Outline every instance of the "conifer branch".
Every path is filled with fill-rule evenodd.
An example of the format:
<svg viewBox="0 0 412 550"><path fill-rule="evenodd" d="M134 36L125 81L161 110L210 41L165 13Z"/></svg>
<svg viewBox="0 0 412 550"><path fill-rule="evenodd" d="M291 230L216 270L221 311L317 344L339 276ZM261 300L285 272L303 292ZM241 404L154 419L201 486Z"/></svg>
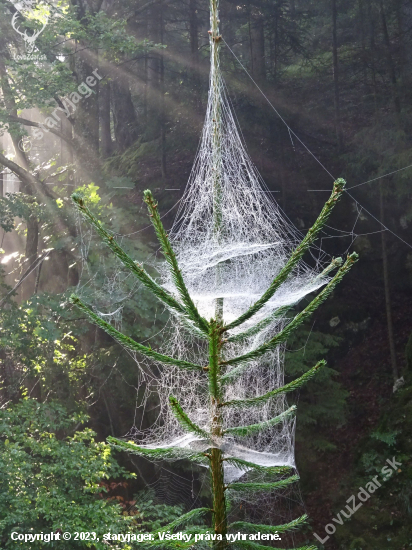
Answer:
<svg viewBox="0 0 412 550"><path fill-rule="evenodd" d="M243 364L249 361L257 359L269 351L274 349L280 344L286 341L289 335L313 313L328 297L358 259L357 253L352 253L347 259L343 266L339 269L337 273L328 284L308 306L301 312L279 333L266 343L254 350L241 356L222 362L222 365L236 365ZM233 377L237 371L237 369L226 374L224 378Z"/></svg>
<svg viewBox="0 0 412 550"><path fill-rule="evenodd" d="M194 545L193 534L206 534L211 532L211 530L206 528L201 528L197 527L197 528L186 529L182 531L181 530L182 534L191 534L192 536L189 541L169 540L162 540L158 537L151 541L144 541L139 543L139 548L151 550L155 549L164 550L185 550L193 547ZM152 533L156 536L158 533Z"/></svg>
<svg viewBox="0 0 412 550"><path fill-rule="evenodd" d="M288 523L276 526L272 526L263 524L255 524L243 521L237 521L228 526L228 528L234 531L247 532L258 532L271 534L276 532L281 533L299 528L307 522L308 517L305 513L304 515Z"/></svg>
<svg viewBox="0 0 412 550"><path fill-rule="evenodd" d="M109 232L104 229L102 225L85 204L81 195L77 193L73 193L72 199L79 211L83 216L94 228L108 247L120 260L126 268L132 272L135 277L159 299L170 308L180 315L187 316L188 314L185 308L168 292L155 282L149 274L136 262L128 255Z"/></svg>
<svg viewBox="0 0 412 550"><path fill-rule="evenodd" d="M277 318L281 317L289 311L296 304L290 304L279 308L270 314L255 325L243 332L236 335L231 336L227 338L226 342L238 342L258 334L269 325ZM324 278L333 270L341 266L343 262L342 258L337 258L332 260L332 261L312 282L312 284L318 280Z"/></svg>
<svg viewBox="0 0 412 550"><path fill-rule="evenodd" d="M128 452L153 460L188 460L204 466L209 466L209 461L205 454L193 451L190 449L177 447L153 448L141 447L129 441L128 442L120 440L111 436L107 438L108 443L113 447L119 450Z"/></svg>
<svg viewBox="0 0 412 550"><path fill-rule="evenodd" d="M246 437L254 434L259 433L272 427L280 423L294 413L297 407L294 405L279 415L267 421L259 423L246 426L238 427L234 427L225 429L223 433L242 437Z"/></svg>
<svg viewBox="0 0 412 550"><path fill-rule="evenodd" d="M156 536L158 533L170 531L172 532L175 528L180 526L189 521L202 517L208 513L214 512L209 508L197 508L186 513L181 516L177 519L167 525L156 531Z"/></svg>
<svg viewBox="0 0 412 550"><path fill-rule="evenodd" d="M262 483L256 482L257 483L251 482L252 483L244 482L234 483L228 484L227 488L230 490L245 492L270 491L284 488L296 482L300 479L298 475L294 475L284 480L282 480L275 482L271 482L267 483L261 482Z"/></svg>
<svg viewBox="0 0 412 550"><path fill-rule="evenodd" d="M170 267L173 280L188 315L193 321L204 333L208 334L208 323L199 313L188 292L178 265L176 257L161 220L158 210L158 203L154 199L150 190L144 191L144 200L148 207L149 213L157 236L162 248L166 261Z"/></svg>
<svg viewBox="0 0 412 550"><path fill-rule="evenodd" d="M199 370L203 371L203 367L192 363L158 353L150 348L138 343L131 338L123 334L117 330L109 323L105 321L82 302L76 295L72 295L69 300L85 313L93 323L100 327L122 345L147 357L160 362L163 364L175 366L185 369L192 370Z"/></svg>
<svg viewBox="0 0 412 550"><path fill-rule="evenodd" d="M279 288L286 280L294 268L306 252L316 239L319 233L327 221L336 203L342 195L346 184L345 180L339 178L334 184L332 193L329 199L325 204L318 218L305 237L294 251L286 264L275 278L272 283L262 297L258 300L243 314L237 319L225 327L225 330L230 330L240 325L249 319L254 315L266 304Z"/></svg>
<svg viewBox="0 0 412 550"><path fill-rule="evenodd" d="M241 540L243 541L236 541L236 545L243 549L248 550L267 550L269 546L246 540L245 541ZM318 550L318 547L311 545L313 546L308 546L300 547L292 550Z"/></svg>
<svg viewBox="0 0 412 550"><path fill-rule="evenodd" d="M179 422L186 431L193 433L203 438L208 440L210 439L210 435L190 420L186 413L183 410L177 399L173 396L170 396L169 399L173 412Z"/></svg>
<svg viewBox="0 0 412 550"><path fill-rule="evenodd" d="M256 324L245 331L233 336L228 337L226 341L229 343L233 342L237 342L241 341L258 334L265 328L271 324L274 320L282 316L288 312L294 305L286 305L288 306L283 306L277 309L268 316Z"/></svg>
<svg viewBox="0 0 412 550"><path fill-rule="evenodd" d="M239 400L234 400L223 403L219 406L233 406L242 407L254 406L265 402L276 395L291 392L299 388L312 378L318 371L322 367L326 365L326 361L322 360L310 370L300 377L282 387L278 388L258 397Z"/></svg>
<svg viewBox="0 0 412 550"><path fill-rule="evenodd" d="M288 473L292 468L288 466L263 466L241 459L232 457L228 457L223 459L225 463L236 467L241 470L245 472L251 470L262 473L271 474L275 475Z"/></svg>

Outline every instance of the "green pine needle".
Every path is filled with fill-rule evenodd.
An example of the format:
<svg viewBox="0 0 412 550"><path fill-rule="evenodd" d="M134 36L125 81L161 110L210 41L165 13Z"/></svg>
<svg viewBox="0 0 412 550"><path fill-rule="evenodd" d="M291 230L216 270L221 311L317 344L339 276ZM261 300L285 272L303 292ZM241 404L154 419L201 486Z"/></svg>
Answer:
<svg viewBox="0 0 412 550"><path fill-rule="evenodd" d="M237 436L244 437L258 433L266 430L280 423L294 413L296 409L296 405L292 405L289 409L277 416L268 421L263 422L246 426L238 427L228 428L224 430L224 434L229 434Z"/></svg>
<svg viewBox="0 0 412 550"><path fill-rule="evenodd" d="M343 266L339 269L337 273L328 284L308 306L301 312L279 333L266 343L254 350L241 356L222 362L222 365L230 366L231 365L242 365L248 362L256 359L262 356L269 351L274 349L282 343L285 342L289 335L309 317L329 296L358 259L357 253L352 253L347 259ZM225 375L225 378L230 377L234 377L237 372L242 373L244 368L239 368Z"/></svg>
<svg viewBox="0 0 412 550"><path fill-rule="evenodd" d="M283 306L274 311L268 316L247 330L236 335L231 336L227 338L227 342L236 342L241 341L258 334L269 325L277 318L281 317L287 313L295 304L290 304L292 305ZM311 281L311 285L327 276L333 270L342 266L343 262L342 258L336 258L316 277ZM230 379L230 373L224 378L226 379Z"/></svg>
<svg viewBox="0 0 412 550"><path fill-rule="evenodd" d="M108 443L113 447L121 451L126 451L153 460L188 460L204 466L209 466L209 461L205 454L196 452L189 449L184 449L177 447L158 448L154 449L139 446L132 442L128 441L128 442L120 440L111 436L107 438Z"/></svg>
<svg viewBox="0 0 412 550"><path fill-rule="evenodd" d="M252 470L261 473L276 475L281 475L289 473L292 467L286 466L263 466L241 459L232 457L228 457L223 459L225 463L236 467L241 470L246 472Z"/></svg>
<svg viewBox="0 0 412 550"><path fill-rule="evenodd" d="M273 526L262 524L255 524L247 522L241 521L235 522L228 526L231 531L248 532L275 533L275 532L282 533L293 530L299 528L307 522L308 517L305 513L304 515L288 523L277 526Z"/></svg>
<svg viewBox="0 0 412 550"><path fill-rule="evenodd" d="M177 519L165 526L158 530L156 534L160 532L174 531L175 528L180 526L192 520L200 518L209 513L213 513L213 510L209 508L199 508L190 511L184 514Z"/></svg>
<svg viewBox="0 0 412 550"><path fill-rule="evenodd" d="M186 431L193 433L203 438L209 440L211 436L190 420L186 413L183 410L181 406L176 398L170 395L169 399L173 412L179 422Z"/></svg>
<svg viewBox="0 0 412 550"><path fill-rule="evenodd" d="M185 284L178 265L177 259L160 218L158 210L158 204L154 199L150 190L144 191L144 200L148 207L149 213L157 236L162 248L166 261L169 265L174 283L178 291L182 301L189 316L200 329L206 334L208 334L208 323L199 313L190 296Z"/></svg>
<svg viewBox="0 0 412 550"><path fill-rule="evenodd" d="M276 318L280 318L290 310L292 306L283 306L274 311L270 315L259 322L245 331L236 335L231 336L227 338L227 342L237 342L241 341L258 334L265 328L273 322Z"/></svg>
<svg viewBox="0 0 412 550"><path fill-rule="evenodd" d="M245 541L241 540L243 541L236 541L236 546L238 546L246 550L267 550L269 546L250 541ZM314 546L303 546L305 547L300 547L292 550L318 550L318 548Z"/></svg>
<svg viewBox="0 0 412 550"><path fill-rule="evenodd" d="M346 184L345 180L339 178L334 184L332 193L329 199L325 204L318 218L303 240L298 246L292 254L289 260L260 299L255 302L248 310L237 319L225 327L225 330L230 330L240 325L249 319L259 311L273 296L278 289L286 280L299 261L316 239L319 233L327 221L336 203L342 195Z"/></svg>
<svg viewBox="0 0 412 550"><path fill-rule="evenodd" d="M245 482L233 483L228 485L228 489L237 491L246 492L268 491L280 489L284 488L296 482L300 479L298 475L294 475L284 480L282 480L275 482L263 483L255 482Z"/></svg>
<svg viewBox="0 0 412 550"><path fill-rule="evenodd" d="M103 241L120 260L127 269L139 280L159 299L180 316L186 317L191 320L191 318L186 308L179 303L173 296L154 281L147 272L124 251L109 232L104 229L101 223L91 212L85 204L82 196L78 193L74 193L71 197L78 210L87 221L92 225Z"/></svg>
<svg viewBox="0 0 412 550"><path fill-rule="evenodd" d="M76 295L72 295L69 300L85 313L89 317L92 322L101 328L121 344L131 350L136 351L147 357L168 365L171 365L190 370L203 370L202 366L193 364L189 362L173 358L159 353L145 346L134 341L134 340L118 331L111 325L105 321L84 304Z"/></svg>
<svg viewBox="0 0 412 550"><path fill-rule="evenodd" d="M282 387L278 388L258 397L240 400L234 400L223 403L219 406L233 406L242 407L254 406L265 402L276 395L283 393L289 393L299 388L311 379L318 371L322 367L326 365L326 361L322 360L306 373L300 377Z"/></svg>

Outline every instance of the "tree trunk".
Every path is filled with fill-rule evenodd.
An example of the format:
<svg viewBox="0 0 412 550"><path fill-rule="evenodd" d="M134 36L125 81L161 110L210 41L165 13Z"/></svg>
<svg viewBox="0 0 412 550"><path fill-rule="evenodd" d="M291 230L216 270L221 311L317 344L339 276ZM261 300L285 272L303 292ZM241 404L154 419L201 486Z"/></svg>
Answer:
<svg viewBox="0 0 412 550"><path fill-rule="evenodd" d="M388 335L392 372L395 383L399 378L398 373L394 335L393 328L392 309L390 293L390 287L386 236L386 231L382 231L381 237L383 268L383 272L385 296L385 302L387 322ZM383 224L384 222L384 202L383 195L382 184L381 181L379 185L380 203L380 219Z"/></svg>
<svg viewBox="0 0 412 550"><path fill-rule="evenodd" d="M399 5L398 12L399 10L402 49L403 57L403 74L404 84L410 83L412 79L412 39L410 35L412 27L412 3L408 0L399 0Z"/></svg>
<svg viewBox="0 0 412 550"><path fill-rule="evenodd" d="M376 76L376 67L375 63L376 57L375 31L375 28L371 0L368 0L368 9L369 31L370 44L371 56L371 64L372 82L373 88L374 100L375 114L378 109L378 92Z"/></svg>
<svg viewBox="0 0 412 550"><path fill-rule="evenodd" d="M114 123L114 130L118 151L123 152L133 144L139 138L137 116L131 95L128 78L123 76L116 76L111 85Z"/></svg>
<svg viewBox="0 0 412 550"><path fill-rule="evenodd" d="M365 25L364 2L364 0L359 0L359 9L360 31L361 42L362 56L362 62L363 72L364 86L367 87L367 83L368 77L367 71L368 67L366 59L366 48Z"/></svg>
<svg viewBox="0 0 412 550"><path fill-rule="evenodd" d="M96 86L94 90L98 93L91 93L89 97L83 96L76 106L74 129L75 135L79 136L86 151L89 156L91 162L90 167L97 161L99 148L99 115L98 90ZM84 82L88 76L93 76L92 72L97 68L91 65L79 56L75 61L75 68L77 76L77 84L80 85Z"/></svg>
<svg viewBox="0 0 412 550"><path fill-rule="evenodd" d="M99 99L100 121L100 136L101 140L100 147L100 152L103 159L110 157L113 151L113 145L111 135L111 104L110 83L106 80L99 82Z"/></svg>
<svg viewBox="0 0 412 550"><path fill-rule="evenodd" d="M24 265L24 270L29 269L31 265L35 262L37 258L39 237L39 226L38 221L34 216L30 216L27 221L27 232L25 254L26 261ZM22 286L22 293L21 295L23 300L28 300L35 292L37 273L37 268L32 271L26 278Z"/></svg>
<svg viewBox="0 0 412 550"><path fill-rule="evenodd" d="M227 518L223 464L223 455L221 449L216 448L212 448L210 452L211 457L210 464L212 486L213 498L213 512L214 531L216 535L222 535L222 541L214 543L214 550L224 550L227 546L226 538L227 528ZM215 321L211 328L209 339L210 352L209 375L210 380L209 387L215 389L211 389L211 403L210 405L213 417L211 422L213 435L218 439L222 437L223 421L220 406L221 401L220 372L220 357L222 345L222 335L220 331L220 323Z"/></svg>
<svg viewBox="0 0 412 550"><path fill-rule="evenodd" d="M251 63L252 73L256 81L262 83L266 78L265 53L264 21L262 13L256 8L252 8L249 21L250 48L251 52Z"/></svg>
<svg viewBox="0 0 412 550"><path fill-rule="evenodd" d="M160 101L161 101L160 124L160 131L161 169L162 179L165 180L167 172L166 157L166 121L165 106L165 102L164 75L164 57L163 52L160 55L160 92L161 96ZM163 7L163 3L161 0L161 4L160 17L161 18L160 25L160 29L161 33L160 38L162 45L164 40L164 26Z"/></svg>
<svg viewBox="0 0 412 550"><path fill-rule="evenodd" d="M343 139L340 114L340 98L339 75L338 50L337 29L337 0L332 0L332 39L333 61L333 70L334 92L335 118L335 123L338 149L341 150L343 143Z"/></svg>
<svg viewBox="0 0 412 550"><path fill-rule="evenodd" d="M200 113L202 109L200 84L199 63L199 45L198 30L197 7L197 0L189 0L189 30L190 38L191 60L191 77L193 84L196 108Z"/></svg>
<svg viewBox="0 0 412 550"><path fill-rule="evenodd" d="M39 234L39 227L37 219L32 215L26 220L27 228L25 256L26 261L24 270L28 268L37 258ZM5 104L9 113L14 116L18 114L13 93L10 87L7 71L4 67L0 67L1 81L1 85ZM23 134L12 131L10 134L13 144L18 164L26 171L30 170L29 161L25 153L20 147L20 141ZM34 292L36 276L36 271L33 272L27 276L22 286L22 295L23 300L29 299ZM23 179L19 190L28 195L33 196L33 189Z"/></svg>
<svg viewBox="0 0 412 550"><path fill-rule="evenodd" d="M386 56L387 62L390 78L392 95L395 111L399 115L401 111L400 101L398 91L396 72L394 61L392 55L392 50L387 24L384 8L382 0L380 3L380 12L384 39L386 52Z"/></svg>

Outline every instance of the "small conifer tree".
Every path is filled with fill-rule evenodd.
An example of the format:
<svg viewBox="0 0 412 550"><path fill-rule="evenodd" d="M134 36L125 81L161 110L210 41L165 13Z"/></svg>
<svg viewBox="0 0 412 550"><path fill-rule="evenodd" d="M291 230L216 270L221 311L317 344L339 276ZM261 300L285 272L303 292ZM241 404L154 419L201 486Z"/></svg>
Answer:
<svg viewBox="0 0 412 550"><path fill-rule="evenodd" d="M234 357L224 351L229 346L263 334L276 318L282 318L292 306L277 307L266 315L265 308L283 284L288 281L304 255L314 242L327 221L334 206L344 191L345 181L339 178L334 184L333 191L312 228L292 253L261 297L230 323L224 321L224 299L218 295L215 300L213 319L203 318L189 291L178 263L176 253L163 226L157 204L150 191L145 191L144 198L175 289L173 293L153 279L144 268L132 259L93 215L80 195L74 194L72 198L80 212L129 271L181 321L200 339L208 343L208 355L199 364L161 353L139 343L117 330L94 312L75 295L71 299L91 320L124 346L163 365L166 370L170 366L202 373L204 391L208 396L208 417L206 427L196 424L190 416L193 411L185 410L175 396L169 395L169 403L182 429L206 442L206 449L201 452L187 447L175 446L140 446L110 437L109 441L118 448L154 460L184 459L209 467L213 501L212 507L192 510L155 533L153 539L147 546L175 550L193 547L193 541L164 540L163 533L179 528L185 535L203 532L187 525L204 516L212 515L212 543L215 550L224 550L231 544L226 535L234 532L280 534L297 528L306 522L305 515L288 523L276 526L250 523L243 521L228 522L229 500L226 495L231 492L248 494L280 490L296 482L299 476L293 475L283 478L291 468L282 466L264 466L230 455L224 442L233 437L242 438L270 430L295 412L294 406L267 421L237 426L225 425L225 410L232 408L237 410L265 406L270 400L299 388L314 376L325 363L321 361L300 378L255 397L239 399L226 399L227 390L256 360L277 349L328 297L356 261L358 255L352 254L343 262L340 258L333 260L320 276L321 278L336 270L335 274L313 300L264 343ZM210 32L211 70L209 101L210 156L213 196L213 235L218 246L225 231L223 216L224 186L229 176L225 174L222 125L223 114L219 57L221 38L219 33L218 0L210 0L211 28ZM225 481L225 465L242 471L262 474L263 481ZM234 546L251 550L265 550L266 546L247 540L236 540ZM264 315L262 319L242 331L241 327L259 312ZM222 287L222 266L220 262L215 270L217 287ZM314 546L306 546L297 550L315 550ZM247 162L243 156L240 163Z"/></svg>
<svg viewBox="0 0 412 550"><path fill-rule="evenodd" d="M240 356L225 360L225 346L231 341L244 339L263 330L273 318L274 313L248 329L233 336L228 336L228 331L245 323L264 307L290 275L305 253L314 242L327 221L334 206L342 194L345 184L344 180L340 179L335 182L331 196L326 203L314 225L296 248L264 294L238 318L226 325L222 319L221 306L216 308L216 316L210 320L202 317L185 284L173 249L160 217L157 204L150 191L145 191L144 200L176 288L176 295L172 294L153 279L144 268L129 256L90 211L79 194L73 194L72 199L80 212L129 271L170 310L188 319L202 337L208 341L209 355L201 365L160 353L139 343L116 329L95 313L76 295L72 295L71 301L87 315L89 319L124 346L162 364L166 370L169 366L198 371L204 374L204 385L209 397L209 430L191 421L190 411L185 411L174 396L170 394L170 406L184 430L200 437L210 444L208 450L202 452L180 447L150 448L109 437L110 443L122 450L155 460L186 459L206 466L210 469L213 507L192 510L176 521L154 533L154 540L148 546L166 548L187 548L193 545L193 539L187 543L175 540L163 541L162 533L175 530L181 526L182 533L193 534L193 527L183 527L196 519L211 513L213 520L214 549L223 550L230 545L226 535L231 532L279 534L295 529L304 524L307 519L305 515L284 525L258 525L241 521L228 524L228 509L227 494L231 491L248 493L270 491L284 488L298 480L298 476L292 475L285 479L261 482L242 482L224 483L224 463L245 471L265 472L269 475L278 476L290 469L283 467L264 467L254 463L227 455L222 444L226 436L245 437L264 430L269 430L294 412L294 407L269 421L256 424L232 427L224 424L223 413L225 408L233 407L244 408L262 405L275 396L294 391L310 380L325 363L321 361L302 376L293 381L257 397L245 399L224 400L224 389L234 381L238 372L243 372L250 362L277 348L324 302L356 261L358 256L353 252L344 263L340 258L333 260L323 273L336 272L329 282L306 307L292 318L277 334L260 346ZM249 541L236 541L236 547L262 550L268 547ZM316 548L305 546L298 550L308 550Z"/></svg>

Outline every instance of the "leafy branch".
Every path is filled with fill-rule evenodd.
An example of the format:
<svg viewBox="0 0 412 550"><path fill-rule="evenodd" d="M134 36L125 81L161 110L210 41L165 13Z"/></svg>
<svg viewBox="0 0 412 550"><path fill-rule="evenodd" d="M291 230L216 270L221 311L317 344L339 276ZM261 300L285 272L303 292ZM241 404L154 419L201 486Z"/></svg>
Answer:
<svg viewBox="0 0 412 550"><path fill-rule="evenodd" d="M75 295L74 294L70 297L70 301L85 313L93 323L97 325L121 344L131 350L136 351L147 357L158 361L164 364L171 365L190 370L204 370L202 366L167 356L159 353L151 349L151 348L138 343L136 341L120 332L111 325L96 314Z"/></svg>
<svg viewBox="0 0 412 550"><path fill-rule="evenodd" d="M144 200L148 207L149 213L157 236L162 248L166 261L169 265L171 270L173 280L188 314L191 318L201 330L208 334L208 323L199 313L190 296L185 284L178 265L176 257L160 218L158 210L158 204L154 199L150 190L144 191Z"/></svg>
<svg viewBox="0 0 412 550"><path fill-rule="evenodd" d="M327 221L335 205L342 195L346 184L345 180L339 178L334 184L333 190L331 196L325 204L318 218L305 237L295 250L286 264L260 299L255 302L248 310L237 319L224 327L226 331L234 328L242 324L258 312L273 296L278 289L286 280L296 265L316 239L319 233Z"/></svg>
<svg viewBox="0 0 412 550"><path fill-rule="evenodd" d="M130 270L136 277L139 280L158 298L170 308L180 315L188 316L188 312L173 296L154 281L141 265L134 261L123 249L97 219L85 204L81 195L77 193L73 193L72 199L79 211L83 216L95 229L105 243L120 260L126 268Z"/></svg>
<svg viewBox="0 0 412 550"><path fill-rule="evenodd" d="M315 311L328 297L358 259L357 253L352 253L347 259L343 266L339 269L337 273L328 284L308 306L301 312L279 333L266 343L254 350L241 356L222 362L222 365L238 365L256 359L260 357L269 351L274 349L280 344L286 341L287 337ZM234 377L234 371L232 371L225 376Z"/></svg>
<svg viewBox="0 0 412 550"><path fill-rule="evenodd" d="M247 399L228 401L220 404L221 407L226 406L233 406L242 407L254 406L265 402L277 395L294 391L302 386L312 378L313 378L320 368L326 365L326 361L322 360L305 374L284 386L271 391L261 396Z"/></svg>

